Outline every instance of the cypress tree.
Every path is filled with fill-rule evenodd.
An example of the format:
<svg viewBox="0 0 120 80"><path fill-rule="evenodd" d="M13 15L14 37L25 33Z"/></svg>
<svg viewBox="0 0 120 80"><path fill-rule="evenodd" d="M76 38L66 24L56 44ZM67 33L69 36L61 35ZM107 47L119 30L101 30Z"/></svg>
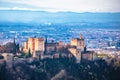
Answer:
<svg viewBox="0 0 120 80"><path fill-rule="evenodd" d="M29 47L28 56L28 58L32 57L31 52Z"/></svg>
<svg viewBox="0 0 120 80"><path fill-rule="evenodd" d="M14 39L13 46L14 44L13 49L13 54L16 54L16 48L15 37Z"/></svg>

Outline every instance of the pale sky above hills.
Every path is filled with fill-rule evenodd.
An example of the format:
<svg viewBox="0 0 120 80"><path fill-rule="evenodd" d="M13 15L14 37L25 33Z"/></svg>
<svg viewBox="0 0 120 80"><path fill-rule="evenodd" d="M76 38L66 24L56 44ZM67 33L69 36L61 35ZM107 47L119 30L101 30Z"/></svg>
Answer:
<svg viewBox="0 0 120 80"><path fill-rule="evenodd" d="M10 10L8 9L13 10L38 10L49 11L53 12L60 11L66 11L81 12L120 12L120 8L119 3L120 5L120 0L0 0L0 9L3 10Z"/></svg>

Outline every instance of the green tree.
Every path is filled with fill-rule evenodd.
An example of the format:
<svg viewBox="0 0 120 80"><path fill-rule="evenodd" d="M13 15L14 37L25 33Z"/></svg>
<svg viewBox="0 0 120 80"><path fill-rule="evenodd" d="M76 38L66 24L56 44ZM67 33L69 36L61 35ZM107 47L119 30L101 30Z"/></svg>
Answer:
<svg viewBox="0 0 120 80"><path fill-rule="evenodd" d="M29 47L28 56L28 57L32 57L31 52Z"/></svg>
<svg viewBox="0 0 120 80"><path fill-rule="evenodd" d="M16 51L19 52L19 44L17 44L16 47Z"/></svg>
<svg viewBox="0 0 120 80"><path fill-rule="evenodd" d="M32 55L30 49L30 47L28 51L28 52L25 57L28 58L32 57Z"/></svg>

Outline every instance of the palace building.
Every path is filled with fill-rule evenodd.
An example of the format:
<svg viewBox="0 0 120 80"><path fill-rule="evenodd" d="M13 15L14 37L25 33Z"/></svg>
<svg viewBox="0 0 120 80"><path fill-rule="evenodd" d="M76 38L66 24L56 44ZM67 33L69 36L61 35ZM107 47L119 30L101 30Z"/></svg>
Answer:
<svg viewBox="0 0 120 80"><path fill-rule="evenodd" d="M60 55L67 56L71 56L75 57L76 60L78 64L79 63L83 60L80 59L87 60L92 60L93 56L92 58L94 52L88 51L86 51L86 48L84 44L84 40L82 36L81 34L79 38L75 38L71 39L70 43L69 45L65 45L61 42L63 41L55 42L53 40L50 42L47 41L47 36L45 40L43 39L45 38L35 38L37 37L33 38L28 38L28 39L24 44L24 52L25 52L27 53L30 49L31 54L33 54L33 57L42 57L42 58L44 57L48 57L48 55L52 57L57 57L57 59Z"/></svg>
<svg viewBox="0 0 120 80"><path fill-rule="evenodd" d="M44 42L44 38L28 38L28 41L24 42L24 52L28 52L29 49L32 54L36 51L44 52L45 48Z"/></svg>

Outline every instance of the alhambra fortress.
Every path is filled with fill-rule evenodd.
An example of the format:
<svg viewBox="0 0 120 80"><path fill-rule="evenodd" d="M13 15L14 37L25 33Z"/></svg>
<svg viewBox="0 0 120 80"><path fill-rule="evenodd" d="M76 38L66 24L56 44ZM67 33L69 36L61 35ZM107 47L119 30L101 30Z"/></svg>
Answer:
<svg viewBox="0 0 120 80"><path fill-rule="evenodd" d="M65 57L69 57L69 58L73 57L75 58L77 63L80 63L82 61L88 61L88 60L92 61L94 57L94 53L95 55L94 51L87 51L84 40L82 36L82 33L79 38L75 38L71 39L70 44L65 45L65 44L62 43L62 41L56 42L53 41L49 42L48 43L47 37L45 38L35 38L37 37L29 38L28 39L25 43L24 41L24 47L23 51L26 53L30 52L32 55L32 57L37 58L42 58L40 59L47 58L59 58L60 56Z"/></svg>

